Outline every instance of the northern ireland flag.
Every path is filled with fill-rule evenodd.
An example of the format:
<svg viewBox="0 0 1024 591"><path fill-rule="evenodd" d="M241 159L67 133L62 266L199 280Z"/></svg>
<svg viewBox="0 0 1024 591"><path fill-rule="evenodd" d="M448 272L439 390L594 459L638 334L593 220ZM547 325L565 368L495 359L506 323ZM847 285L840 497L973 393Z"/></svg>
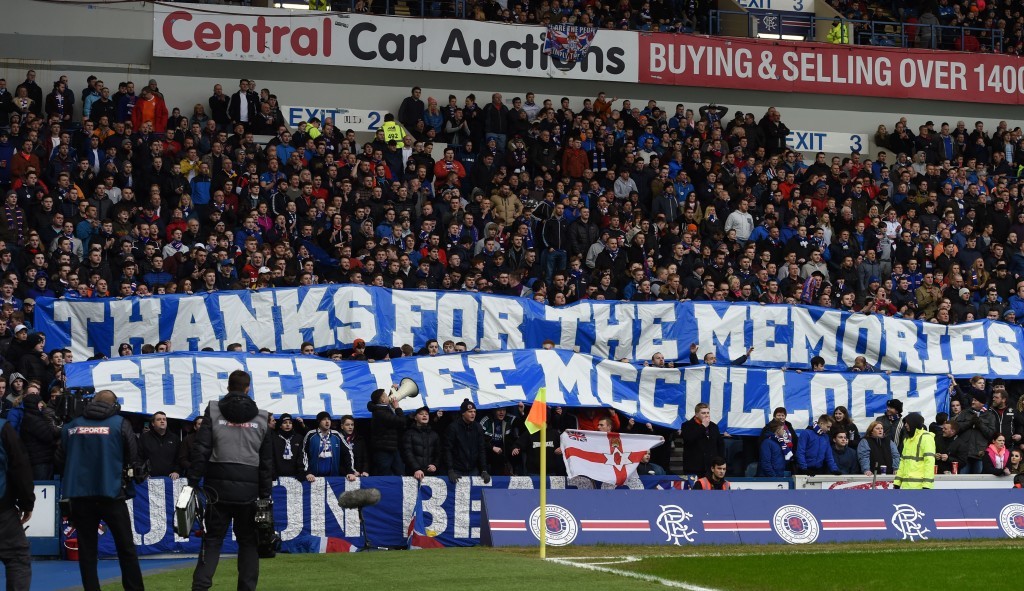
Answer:
<svg viewBox="0 0 1024 591"><path fill-rule="evenodd" d="M661 436L598 432L594 431L568 430L562 433L560 443L568 477L585 476L597 481L618 486L624 484L629 477L636 472L638 464L649 450L662 444L664 440Z"/></svg>

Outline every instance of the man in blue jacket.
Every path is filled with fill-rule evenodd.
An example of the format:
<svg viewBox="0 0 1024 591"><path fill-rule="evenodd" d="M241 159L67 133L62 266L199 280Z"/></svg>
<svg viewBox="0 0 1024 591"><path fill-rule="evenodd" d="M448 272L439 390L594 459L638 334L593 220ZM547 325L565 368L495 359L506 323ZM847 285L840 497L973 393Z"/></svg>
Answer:
<svg viewBox="0 0 1024 591"><path fill-rule="evenodd" d="M840 472L833 456L830 437L830 431L833 421L829 414L822 414L816 424L807 428L798 440L796 457L797 469L799 474L814 475L826 473L839 474Z"/></svg>
<svg viewBox="0 0 1024 591"><path fill-rule="evenodd" d="M326 411L321 411L316 418L317 429L307 433L303 442L304 462L307 481L313 482L316 477L341 476L341 464L343 449L343 437L338 431L331 429L331 415Z"/></svg>
<svg viewBox="0 0 1024 591"><path fill-rule="evenodd" d="M78 532L79 552L79 567L85 591L99 591L98 564L98 527L101 520L105 522L115 544L121 569L123 587L127 590L141 591L144 586L126 500L134 497L135 485L124 477L126 467L131 467L139 483L139 460L137 439L129 423L119 415L116 395L110 390L99 391L86 407L82 416L64 426L56 458L57 466L63 466L62 496L70 500L71 520Z"/></svg>

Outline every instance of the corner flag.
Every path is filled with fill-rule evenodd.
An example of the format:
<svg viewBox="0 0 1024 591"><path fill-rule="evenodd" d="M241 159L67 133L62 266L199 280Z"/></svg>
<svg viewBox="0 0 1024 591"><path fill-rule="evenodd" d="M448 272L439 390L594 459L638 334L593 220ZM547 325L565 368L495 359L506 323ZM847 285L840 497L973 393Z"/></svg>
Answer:
<svg viewBox="0 0 1024 591"><path fill-rule="evenodd" d="M529 413L525 421L525 426L532 435L546 428L547 419L546 388L540 388L534 400Z"/></svg>

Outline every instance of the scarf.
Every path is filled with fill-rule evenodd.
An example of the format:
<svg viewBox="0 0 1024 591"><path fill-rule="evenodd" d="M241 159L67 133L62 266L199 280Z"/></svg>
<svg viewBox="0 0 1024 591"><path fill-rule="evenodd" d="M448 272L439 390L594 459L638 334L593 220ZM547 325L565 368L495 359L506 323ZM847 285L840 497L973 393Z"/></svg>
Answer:
<svg viewBox="0 0 1024 591"><path fill-rule="evenodd" d="M782 449L784 458L787 462L793 460L793 444L787 429L783 436L773 435L773 437Z"/></svg>
<svg viewBox="0 0 1024 591"><path fill-rule="evenodd" d="M995 469L1002 470L1008 464L1010 453L1008 448L1004 448L1001 452L997 452L993 445L989 445L986 449L986 452Z"/></svg>

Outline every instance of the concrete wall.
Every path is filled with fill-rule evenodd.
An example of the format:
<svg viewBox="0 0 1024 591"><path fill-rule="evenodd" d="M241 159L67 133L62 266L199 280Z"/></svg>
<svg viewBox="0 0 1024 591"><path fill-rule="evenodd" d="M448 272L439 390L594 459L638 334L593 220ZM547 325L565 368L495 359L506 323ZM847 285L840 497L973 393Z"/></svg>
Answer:
<svg viewBox="0 0 1024 591"><path fill-rule="evenodd" d="M259 88L268 87L287 105L327 106L366 109L395 110L414 84L422 87L426 96L436 96L443 103L450 92L462 98L471 91L483 100L496 90L510 98L532 89L539 99L569 96L578 108L585 97L594 97L600 91L641 104L652 98L671 109L677 101L693 107L712 102L760 114L769 106L779 107L788 126L800 130L872 133L880 123L891 128L899 116L907 116L913 128L929 119L937 122L982 119L992 128L1001 119L1010 119L1011 127L1019 124L1021 107L930 101L911 101L839 96L613 83L445 73L403 72L393 70L162 58L152 58L152 10L150 5L120 4L107 7L64 6L30 1L11 2L4 34L0 32L0 74L7 78L12 88L22 80L26 68L34 67L44 88L61 73L69 74L72 90L80 90L89 74L101 75L108 84L129 78L141 85L154 76L166 95L169 108L177 106L187 113L197 101L205 105L215 83L222 83L230 93L241 76L255 79Z"/></svg>

